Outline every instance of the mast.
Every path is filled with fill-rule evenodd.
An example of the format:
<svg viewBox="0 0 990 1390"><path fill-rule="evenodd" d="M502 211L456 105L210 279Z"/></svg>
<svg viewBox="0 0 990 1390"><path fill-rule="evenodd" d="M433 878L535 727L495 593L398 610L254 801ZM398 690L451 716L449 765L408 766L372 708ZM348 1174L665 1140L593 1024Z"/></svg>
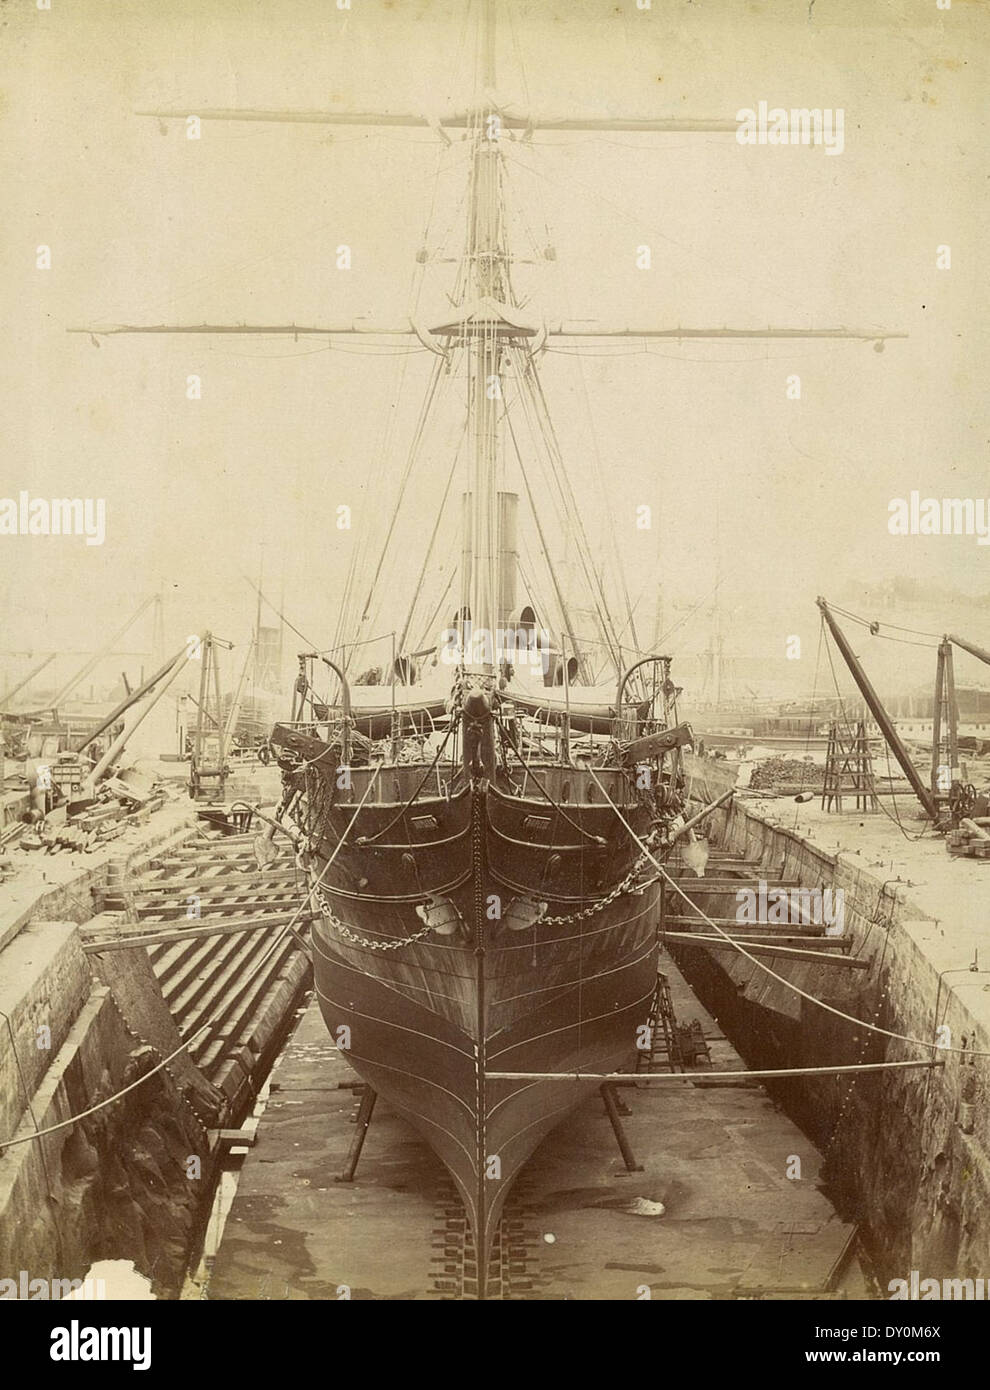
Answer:
<svg viewBox="0 0 990 1390"><path fill-rule="evenodd" d="M252 686L252 698L257 701L259 683L263 675L261 664L262 660L261 620L262 610L262 592L264 581L264 543L262 543L259 560L259 577L256 589L256 607L254 637L254 660Z"/></svg>
<svg viewBox="0 0 990 1390"><path fill-rule="evenodd" d="M198 120L432 129L449 146L451 130L464 130L471 143L468 231L455 297L460 319L428 329L428 337L408 316L387 326L361 319L301 323L179 323L90 325L66 329L92 337L125 334L212 334L310 336L334 340L341 335L402 336L443 355L454 345L466 347L469 360L468 423L473 449L461 588L461 608L469 611L473 628L494 631L498 618L495 576L499 546L497 486L498 430L502 415L499 370L503 353L511 356L519 372L522 397L531 396L532 426L538 433L547 427L545 404L526 339L581 339L761 340L839 339L869 342L881 351L886 340L909 335L869 327L693 327L663 323L590 324L586 319L522 328L511 293L509 259L505 246L499 139L503 131L532 135L534 130L738 133L738 120L678 116L589 118L497 110L496 0L471 0L478 21L474 104L439 114L335 109L198 109ZM592 563L583 566L600 623L609 604ZM619 668L623 664L616 633L606 618L602 635ZM162 121L188 119L188 107L139 112ZM476 674L494 673L494 662L470 663ZM635 642L635 625L623 579L629 628ZM561 610L575 651L579 648L565 607Z"/></svg>
<svg viewBox="0 0 990 1390"><path fill-rule="evenodd" d="M486 93L494 91L496 79L496 52L495 45L496 23L495 0L483 0L484 8L482 23L482 79L483 89Z"/></svg>
<svg viewBox="0 0 990 1390"><path fill-rule="evenodd" d="M465 277L465 300L470 293L481 311L472 326L473 348L470 373L469 402L474 449L470 472L470 497L464 549L470 560L470 575L465 577L472 630L493 634L497 625L496 570L499 553L497 479L498 418L501 404L499 322L489 301L502 306L508 297L507 264L502 211L501 158L499 150L500 118L489 95L495 80L495 0L483 0L480 73L484 91L474 113L467 250L469 271ZM468 663L481 674L493 674L494 660ZM494 659L495 652L488 647L479 655Z"/></svg>

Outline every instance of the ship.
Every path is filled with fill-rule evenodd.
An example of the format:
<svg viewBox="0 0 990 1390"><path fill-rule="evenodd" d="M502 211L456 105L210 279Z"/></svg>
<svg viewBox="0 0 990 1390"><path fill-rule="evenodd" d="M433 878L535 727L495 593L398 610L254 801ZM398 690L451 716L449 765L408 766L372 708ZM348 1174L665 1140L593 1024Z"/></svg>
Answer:
<svg viewBox="0 0 990 1390"><path fill-rule="evenodd" d="M480 100L464 117L470 149L465 240L450 314L416 331L460 379L468 449L460 493L463 524L456 592L427 649L391 651L385 663L351 679L342 654L301 653L292 717L275 725L270 744L284 776L280 819L292 829L316 913L311 936L315 989L328 1030L368 1087L408 1121L439 1157L460 1192L473 1238L480 1298L503 1206L519 1171L548 1133L602 1084L596 1077L629 1069L642 1042L657 981L660 877L650 859L666 854L673 826L684 822L683 750L691 730L678 724L669 657L631 653L606 629L613 679L596 682L589 644L554 572L552 614L527 592L519 603L518 502L502 442L511 430L510 402L544 421L545 402L537 370L546 328L518 303L512 280L499 135L505 117L489 100ZM491 76L494 4L486 4L481 68ZM523 476L537 529L542 504Z"/></svg>
<svg viewBox="0 0 990 1390"><path fill-rule="evenodd" d="M651 700L625 702L618 687L612 705L583 710L589 733L582 738L552 699L536 714L519 709L505 674L468 660L457 667L442 719L408 699L397 705L391 729L376 740L377 711L362 714L338 670L343 703L276 726L271 739L284 775L285 802L318 911L311 935L316 994L329 1031L367 1085L407 1119L439 1156L459 1190L473 1233L480 1285L505 1199L517 1174L544 1136L601 1084L595 1077L627 1069L642 1041L657 980L659 876L626 828L659 854L684 805L679 755L690 734L654 711ZM309 654L301 659L300 701L312 692Z"/></svg>
<svg viewBox="0 0 990 1390"><path fill-rule="evenodd" d="M469 0L477 26L474 97L461 109L422 112L197 108L196 120L418 128L463 153L467 186L458 254L431 258L457 265L442 309L383 319L274 323L121 324L73 329L93 338L123 334L244 335L407 346L434 356L407 464L384 490L394 495L385 544L415 557L409 592L393 592L398 617L374 633L354 596L356 572L327 600L338 615L333 646L300 653L290 716L274 725L267 745L283 776L276 821L293 839L307 882L316 993L329 1033L366 1085L366 1096L382 1098L421 1135L453 1178L472 1233L480 1298L504 1206L518 1173L543 1139L612 1074L625 1075L649 1044L658 990L658 937L665 862L691 831L684 755L693 734L679 719L672 663L659 641L641 646L612 528L612 581L589 541L578 493L569 477L541 377L542 355L555 339L593 348L603 337L635 347L647 341L853 339L881 348L895 333L845 328L692 327L545 318L516 287L505 172L508 153L528 149L533 130L736 133L736 120L666 116L546 116L499 103L496 76L496 0ZM441 495L434 524L405 524L402 510L414 459L422 466L424 420L453 394L461 412L458 444L432 456L427 470ZM557 258L530 233L532 266ZM189 118L177 108L144 112L162 122ZM373 586L382 576L383 553L369 560ZM459 539L444 538L449 520L458 521Z"/></svg>

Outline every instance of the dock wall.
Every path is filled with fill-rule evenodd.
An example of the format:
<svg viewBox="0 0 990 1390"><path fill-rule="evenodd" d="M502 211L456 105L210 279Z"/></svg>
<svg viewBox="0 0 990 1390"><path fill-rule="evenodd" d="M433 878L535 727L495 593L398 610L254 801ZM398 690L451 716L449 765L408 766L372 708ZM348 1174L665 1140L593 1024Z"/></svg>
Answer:
<svg viewBox="0 0 990 1390"><path fill-rule="evenodd" d="M0 1278L18 1280L22 1269L33 1279L59 1280L81 1278L96 1259L131 1259L162 1294L178 1288L211 1178L209 1134L165 1068L103 1109L93 1108L149 1073L161 1060L160 1054L130 1030L107 987L94 982L74 923L36 922L24 928L0 956L3 984L0 994L0 1140L18 1140L0 1151ZM92 1110L72 1125L35 1139L32 1135Z"/></svg>
<svg viewBox="0 0 990 1390"><path fill-rule="evenodd" d="M920 912L909 885L856 861L855 854L830 855L819 845L763 818L758 803L737 801L728 811L715 813L713 840L759 865L747 871L753 879L780 877L806 886L841 889L851 953L868 960L868 969L856 970L771 958L763 961L788 983L781 983L742 955L680 946L674 952L692 986L752 1067L806 1067L917 1059L931 1055L922 1047L856 1027L796 994L789 984L857 1019L911 1038L934 1042L938 1026L948 1026L951 1050L934 1053L939 1065L918 1070L775 1082L772 1093L824 1153L823 1180L842 1217L857 1222L884 1292L888 1281L918 1270L922 1277L990 1277L990 1121L987 1109L987 1057L967 1059L965 1052L990 1052L990 973L971 971L973 924L954 919L950 904L939 921ZM725 914L724 899L707 903L709 915Z"/></svg>

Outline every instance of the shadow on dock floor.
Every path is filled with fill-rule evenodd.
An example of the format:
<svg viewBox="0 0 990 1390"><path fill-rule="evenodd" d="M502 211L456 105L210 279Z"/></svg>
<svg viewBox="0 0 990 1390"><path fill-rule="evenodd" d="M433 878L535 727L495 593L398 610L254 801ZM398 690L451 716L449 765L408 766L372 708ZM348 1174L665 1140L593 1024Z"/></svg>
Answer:
<svg viewBox="0 0 990 1390"><path fill-rule="evenodd" d="M703 1069L694 1085L621 1090L631 1112L622 1120L642 1172L626 1173L602 1101L596 1096L567 1119L541 1146L524 1170L509 1208L498 1255L501 1297L542 1300L728 1299L742 1297L835 1297L835 1274L853 1235L816 1187L820 1157L800 1131L751 1083L705 1086ZM474 1272L456 1197L437 1159L401 1119L379 1101L354 1183L337 1182L354 1136L355 1095L338 1085L355 1079L343 1056L329 1041L317 1006L309 1005L277 1065L256 1141L244 1164L209 1282L209 1299L331 1299L428 1300L472 1297ZM742 1062L691 994L676 968L667 962L676 1012L681 1019L700 1016L718 1070L742 1069ZM846 1278L848 1297L867 1297L856 1266Z"/></svg>

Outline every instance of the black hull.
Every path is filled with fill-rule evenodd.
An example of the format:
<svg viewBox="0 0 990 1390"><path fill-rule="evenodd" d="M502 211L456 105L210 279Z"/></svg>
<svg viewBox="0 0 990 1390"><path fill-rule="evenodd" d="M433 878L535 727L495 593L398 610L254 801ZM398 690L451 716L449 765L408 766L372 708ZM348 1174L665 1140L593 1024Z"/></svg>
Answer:
<svg viewBox="0 0 990 1390"><path fill-rule="evenodd" d="M597 1081L495 1080L490 1072L596 1073L628 1069L636 1054L637 1030L646 1022L657 971L658 885L609 897L634 865L629 842L610 808L600 805L568 808L583 834L564 824L551 852L532 835L547 836L546 801L524 801L478 784L443 802L416 802L416 822L396 826L396 805L367 807L361 813L359 835L324 869L344 824L335 824L309 868L322 914L313 929L315 983L324 1020L360 1076L412 1124L442 1160L458 1187L474 1231L481 1275L503 1206L516 1174L543 1138L598 1085ZM426 930L415 908L427 889L440 890L459 913L460 925L450 936ZM562 922L519 925L511 904L539 897ZM432 820L433 828L410 844L413 828Z"/></svg>

